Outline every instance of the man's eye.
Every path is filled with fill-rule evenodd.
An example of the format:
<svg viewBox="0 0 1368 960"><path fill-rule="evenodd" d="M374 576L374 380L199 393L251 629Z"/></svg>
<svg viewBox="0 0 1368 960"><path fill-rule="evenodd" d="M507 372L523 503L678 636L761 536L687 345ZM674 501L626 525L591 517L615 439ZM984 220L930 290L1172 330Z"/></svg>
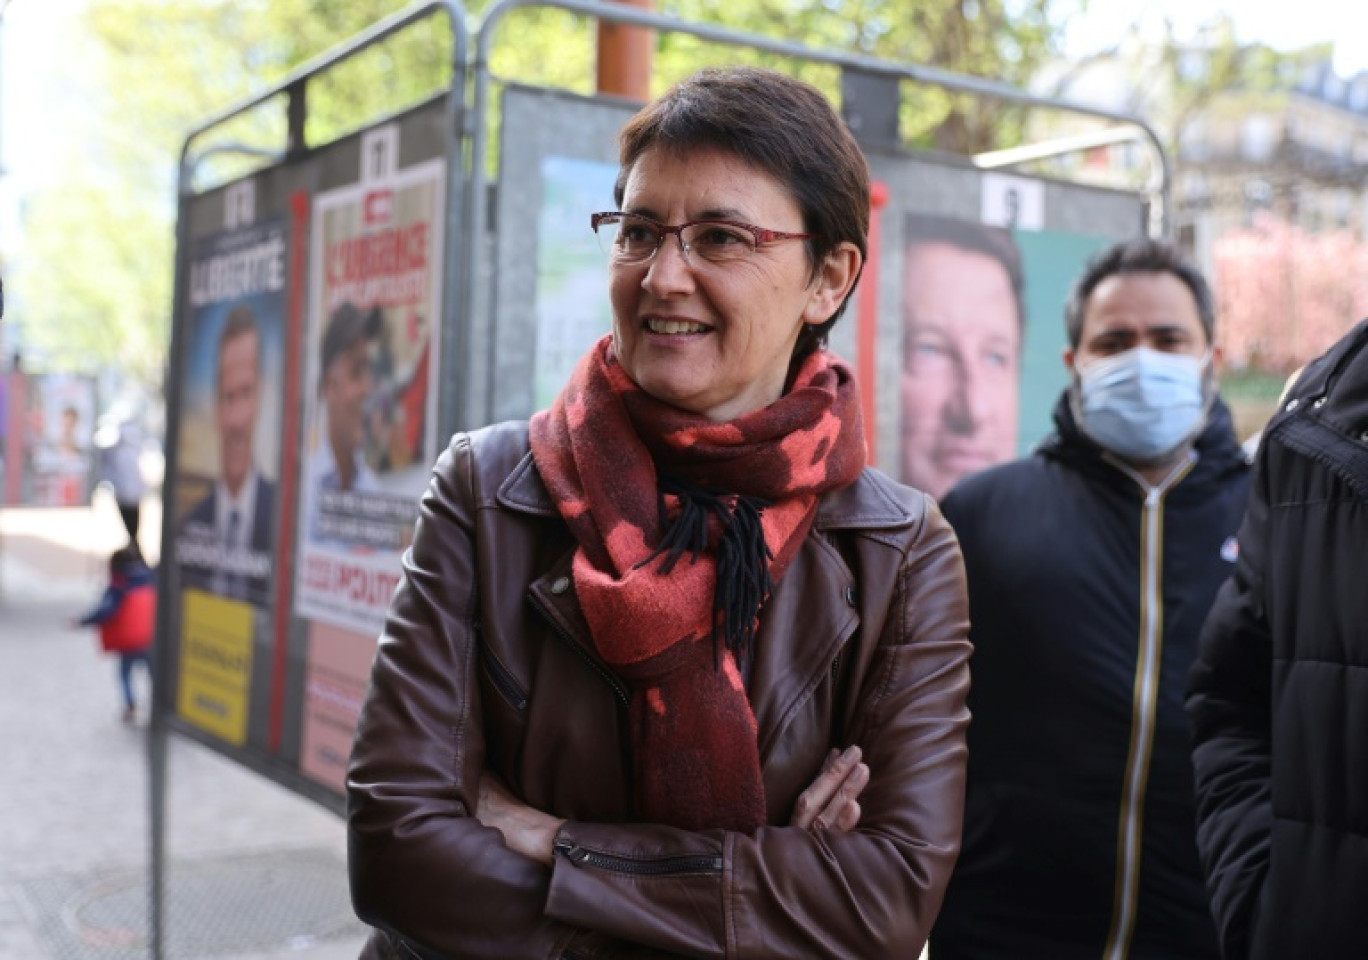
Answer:
<svg viewBox="0 0 1368 960"><path fill-rule="evenodd" d="M918 373L929 373L947 370L953 362L953 351L949 345L939 340L930 339L926 340L915 340L910 344L907 359L908 368Z"/></svg>

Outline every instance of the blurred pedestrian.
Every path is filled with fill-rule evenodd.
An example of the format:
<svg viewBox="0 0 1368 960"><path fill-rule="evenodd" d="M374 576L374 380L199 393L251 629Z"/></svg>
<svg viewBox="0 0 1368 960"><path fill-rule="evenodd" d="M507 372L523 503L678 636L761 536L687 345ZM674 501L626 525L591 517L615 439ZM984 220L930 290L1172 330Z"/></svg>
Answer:
<svg viewBox="0 0 1368 960"><path fill-rule="evenodd" d="M140 522L140 506L146 487L141 468L141 433L133 420L124 420L118 426L117 436L113 444L101 450L101 469L102 479L111 485L119 512L132 544L136 545Z"/></svg>
<svg viewBox="0 0 1368 960"><path fill-rule="evenodd" d="M1213 300L1203 277L1168 244L1142 239L1117 245L1095 260L1077 283L1066 311L1070 384L1055 407L1056 432L1031 456L962 481L943 502L944 511L960 538L969 578L974 656L964 848L931 941L935 960L1014 958L1217 958L1217 942L1195 844L1191 752L1181 698L1202 622L1235 557L1234 538L1252 480L1226 408L1216 396Z"/></svg>
<svg viewBox="0 0 1368 960"><path fill-rule="evenodd" d="M72 626L99 626L102 651L119 657L119 675L124 707L123 720L131 723L138 713L132 672L140 665L150 675L150 650L154 636L156 599L154 574L144 561L134 542L112 553L109 563L109 582L97 607Z"/></svg>
<svg viewBox="0 0 1368 960"><path fill-rule="evenodd" d="M1368 793L1363 786L1368 754L1368 591L1364 589L1368 560L1368 322L1364 322L1302 373L1262 435L1248 513L1239 534L1239 558L1232 578L1221 590L1202 635L1198 659L1192 670L1186 710L1192 721L1198 807L1198 838L1224 954L1227 959L1363 956L1368 947Z"/></svg>

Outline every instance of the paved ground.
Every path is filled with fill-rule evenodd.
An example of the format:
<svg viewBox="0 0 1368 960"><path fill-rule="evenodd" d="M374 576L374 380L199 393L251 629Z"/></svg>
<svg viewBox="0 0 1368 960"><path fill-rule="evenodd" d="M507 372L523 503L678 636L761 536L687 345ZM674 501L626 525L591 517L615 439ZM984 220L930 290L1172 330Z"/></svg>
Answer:
<svg viewBox="0 0 1368 960"><path fill-rule="evenodd" d="M92 633L67 629L64 622L92 606L102 588L103 560L124 538L113 503L98 498L92 510L0 510L0 770L7 781L0 793L0 960L142 960L150 955L147 938L148 811L145 720L131 727L122 723L114 662L100 655ZM167 917L167 960L349 960L358 954L364 935L346 900L344 828L337 817L191 742L173 736L169 763ZM160 519L154 502L144 510L144 545L154 557Z"/></svg>

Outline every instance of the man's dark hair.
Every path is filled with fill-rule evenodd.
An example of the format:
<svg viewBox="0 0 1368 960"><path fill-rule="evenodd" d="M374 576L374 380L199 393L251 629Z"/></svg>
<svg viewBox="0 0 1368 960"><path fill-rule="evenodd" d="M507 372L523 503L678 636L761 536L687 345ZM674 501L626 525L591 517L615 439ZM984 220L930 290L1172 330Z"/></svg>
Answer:
<svg viewBox="0 0 1368 960"><path fill-rule="evenodd" d="M729 154L775 178L789 193L803 214L803 231L814 235L806 244L813 278L828 254L845 241L855 245L866 260L870 202L870 177L867 161L846 126L821 91L804 82L771 70L742 66L703 69L646 106L628 122L619 135L621 169L615 187L615 200L620 208L633 164L647 151L658 146L679 156L710 147ZM794 354L795 361L822 344L847 305L845 300L827 321L818 325L804 324Z"/></svg>
<svg viewBox="0 0 1368 960"><path fill-rule="evenodd" d="M111 574L122 574L127 573L137 567L146 565L136 541L130 541L130 543L118 549L111 554L109 562L109 567Z"/></svg>
<svg viewBox="0 0 1368 960"><path fill-rule="evenodd" d="M1066 327L1070 348L1076 350L1079 346L1088 302L1096 287L1104 280L1115 275L1139 273L1170 273L1185 284L1193 296L1209 345L1214 342L1214 305L1209 285L1199 270L1189 262L1177 247L1167 242L1150 238L1135 238L1117 244L1092 259L1084 273L1075 284L1065 308Z"/></svg>
<svg viewBox="0 0 1368 960"><path fill-rule="evenodd" d="M912 213L904 219L904 252L909 255L917 246L943 244L987 256L1002 266L1009 280L1020 328L1024 332L1026 321L1024 294L1024 274L1021 253L1010 231L1006 229L953 218Z"/></svg>
<svg viewBox="0 0 1368 960"><path fill-rule="evenodd" d="M384 319L380 308L374 306L365 311L348 301L338 306L330 316L321 341L320 354L321 362L319 384L321 389L328 370L337 357L359 340L377 340L384 329Z"/></svg>
<svg viewBox="0 0 1368 960"><path fill-rule="evenodd" d="M218 341L218 351L219 361L217 369L221 375L222 356L226 345L233 340L250 333L256 337L257 350L255 359L258 375L260 375L261 363L261 344L260 333L254 313L250 307L245 304L237 304L230 311Z"/></svg>

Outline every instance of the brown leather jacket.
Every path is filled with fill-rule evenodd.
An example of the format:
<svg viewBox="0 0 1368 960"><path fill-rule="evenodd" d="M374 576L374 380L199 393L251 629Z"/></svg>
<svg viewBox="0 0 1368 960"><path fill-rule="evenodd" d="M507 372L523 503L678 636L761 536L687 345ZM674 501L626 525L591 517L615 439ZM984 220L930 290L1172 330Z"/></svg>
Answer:
<svg viewBox="0 0 1368 960"><path fill-rule="evenodd" d="M374 936L366 956L494 958L693 957L766 958L915 958L928 936L959 849L965 773L969 642L964 574L956 539L930 499L867 469L855 484L823 497L813 529L763 611L750 685L771 824L750 835L719 830L695 832L633 821L626 685L597 656L571 583L572 539L531 462L525 424L505 424L456 437L436 468L376 658L348 774L350 880L359 917L390 934ZM812 782L831 746L860 744L871 771L858 828L848 835L787 827L797 796ZM494 770L525 803L568 820L557 839L553 868L507 850L499 833L473 819L480 774Z"/></svg>

